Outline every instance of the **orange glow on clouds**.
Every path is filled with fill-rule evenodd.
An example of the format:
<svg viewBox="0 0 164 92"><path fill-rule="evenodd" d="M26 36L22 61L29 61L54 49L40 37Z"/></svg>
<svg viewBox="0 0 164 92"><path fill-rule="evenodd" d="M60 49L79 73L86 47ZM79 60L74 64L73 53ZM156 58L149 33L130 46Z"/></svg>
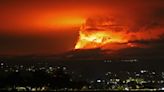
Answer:
<svg viewBox="0 0 164 92"><path fill-rule="evenodd" d="M101 31L87 32L80 31L80 36L78 41L75 47L75 49L87 49L101 47L106 44L111 43L123 43L127 42L127 40L123 38L122 33L117 33L105 31Z"/></svg>
<svg viewBox="0 0 164 92"><path fill-rule="evenodd" d="M150 46L142 45L144 44L131 43L131 41L140 40L145 40L158 39L159 37L163 32L163 31L159 29L158 30L154 30L148 29L150 30L144 31L147 29L143 29L136 32L134 31L129 31L130 26L124 26L120 25L114 21L111 21L110 19L102 17L98 18L88 19L85 24L82 25L80 30L79 33L79 38L75 46L75 49L90 49L94 48L109 49L115 50L124 48L135 47L140 47L145 48Z"/></svg>
<svg viewBox="0 0 164 92"><path fill-rule="evenodd" d="M96 20L90 21L88 23L88 21L83 25L82 26L79 33L79 39L75 47L75 49L84 49L99 48L101 47L102 49L105 45L109 44L108 45L112 43L112 44L115 43L127 43L128 41L126 33L126 31L122 31L127 29L125 28L127 27L122 26L118 26L113 23L112 22L105 19L106 20L102 19L97 19L100 21L94 21ZM124 29L121 31L116 32L115 29L116 29L119 28ZM96 24L93 24L94 23Z"/></svg>

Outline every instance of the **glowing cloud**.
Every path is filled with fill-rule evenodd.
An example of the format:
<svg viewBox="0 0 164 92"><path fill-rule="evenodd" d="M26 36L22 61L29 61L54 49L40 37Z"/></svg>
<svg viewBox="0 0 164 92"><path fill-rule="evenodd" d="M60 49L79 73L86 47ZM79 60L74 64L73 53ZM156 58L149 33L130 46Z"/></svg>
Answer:
<svg viewBox="0 0 164 92"><path fill-rule="evenodd" d="M107 49L111 49L115 50L124 48L135 47L140 47L145 48L150 47L146 44L130 43L136 40L146 40L159 39L160 35L164 33L164 31L162 31L159 29L146 29L143 27L137 31L130 30L132 29L132 26L126 26L117 21L113 18L103 17L97 17L95 18L91 18L87 19L86 23L81 26L79 33L79 38L75 46L75 49L89 49L96 48Z"/></svg>
<svg viewBox="0 0 164 92"><path fill-rule="evenodd" d="M102 21L96 22L92 21L93 22L92 23L88 23L88 22L92 22L90 20L88 21L87 21L86 25L84 24L81 28L79 35L79 39L75 47L75 49L85 49L96 48L101 47L109 43L125 43L129 41L126 38L125 40L126 34L125 36L126 32L127 31L122 31L126 28L122 28L124 26L118 26L111 22L112 21L104 20L106 21L100 20ZM116 28L121 28L123 30L117 32L115 30Z"/></svg>

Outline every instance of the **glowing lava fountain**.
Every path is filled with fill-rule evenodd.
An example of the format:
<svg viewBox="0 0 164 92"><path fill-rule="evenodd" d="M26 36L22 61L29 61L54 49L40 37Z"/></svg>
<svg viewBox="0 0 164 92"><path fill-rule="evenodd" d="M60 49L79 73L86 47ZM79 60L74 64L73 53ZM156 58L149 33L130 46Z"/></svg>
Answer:
<svg viewBox="0 0 164 92"><path fill-rule="evenodd" d="M86 21L86 23L81 26L79 33L79 38L76 44L75 49L86 49L99 48L103 48L107 46L105 45L109 45L115 43L126 43L128 42L126 32L126 28L125 26L121 26L117 25L114 23L113 23L107 19L98 19L98 21L96 20L90 19Z"/></svg>

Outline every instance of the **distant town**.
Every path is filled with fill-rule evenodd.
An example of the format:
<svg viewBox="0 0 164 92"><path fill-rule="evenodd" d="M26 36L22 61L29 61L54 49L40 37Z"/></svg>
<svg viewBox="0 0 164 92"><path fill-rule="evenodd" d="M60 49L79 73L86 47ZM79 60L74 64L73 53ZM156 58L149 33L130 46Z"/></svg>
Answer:
<svg viewBox="0 0 164 92"><path fill-rule="evenodd" d="M164 90L164 71L159 71L151 69L145 68L147 67L140 69L132 70L128 67L129 70L122 70L115 71L111 69L108 70L108 68L104 73L100 72L95 73L102 76L92 78L83 77L90 71L89 70L82 74L83 73L76 73L78 72L70 68L71 66L62 64L60 65L54 65L50 63L46 62L36 62L29 64L12 63L5 60L6 59L1 59L0 64L0 90L14 91L155 91ZM119 60L122 61L116 64L116 65L120 63L121 64L131 64L139 62L136 58L131 60ZM116 62L112 62L112 60L105 60L100 63L107 64L109 64L109 66ZM77 68L82 69L83 69L83 65ZM90 68L91 68L95 66L90 66ZM96 70L97 69L93 69L93 71ZM116 67L118 66L113 66Z"/></svg>

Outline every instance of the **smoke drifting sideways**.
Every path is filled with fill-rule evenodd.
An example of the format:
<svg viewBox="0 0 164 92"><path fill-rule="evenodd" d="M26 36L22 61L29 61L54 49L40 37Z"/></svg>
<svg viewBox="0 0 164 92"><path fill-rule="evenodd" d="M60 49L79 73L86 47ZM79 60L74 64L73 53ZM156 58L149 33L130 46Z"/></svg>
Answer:
<svg viewBox="0 0 164 92"><path fill-rule="evenodd" d="M139 48L152 48L154 47L154 43L152 46L152 44L150 45L151 42L157 41L162 39L164 32L164 30L162 22L158 19L157 18L156 20L157 16L154 16L154 18L146 21L145 23L140 22L136 22L140 20L131 21L131 24L128 24L127 20L121 19L117 16L118 17L108 16L95 16L97 17L92 17L87 19L85 24L82 25L79 32L79 38L76 44L75 49L87 49L100 48L104 50L104 49L119 50L125 48L132 48L136 47ZM143 20L144 21L147 19Z"/></svg>

